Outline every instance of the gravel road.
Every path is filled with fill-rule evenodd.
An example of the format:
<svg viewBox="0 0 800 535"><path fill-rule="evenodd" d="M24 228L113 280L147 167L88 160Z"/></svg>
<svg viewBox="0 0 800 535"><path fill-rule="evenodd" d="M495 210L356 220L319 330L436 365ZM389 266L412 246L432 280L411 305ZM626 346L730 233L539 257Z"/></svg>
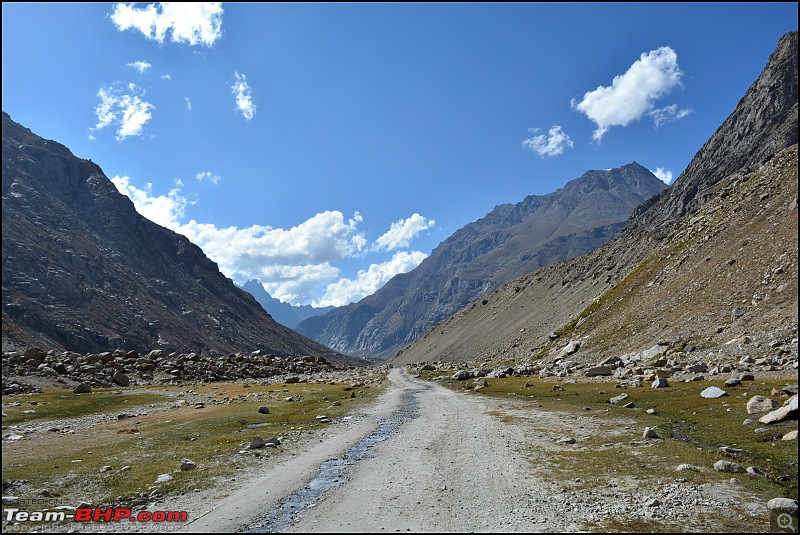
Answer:
<svg viewBox="0 0 800 535"><path fill-rule="evenodd" d="M522 446L531 444L531 437L524 437L522 429L503 422L491 401L457 393L435 384L414 379L406 370L395 368L389 373L390 385L376 404L348 420L331 426L317 444L305 444L290 458L255 476L212 505L207 502L172 504L189 511L189 521L183 528L191 532L228 532L232 531L281 532L528 532L565 531L578 528L555 510L543 508L541 497L549 493L550 486L534 476ZM328 460L328 477L319 477L321 466ZM336 459L346 459L338 463L332 476L329 463Z"/></svg>

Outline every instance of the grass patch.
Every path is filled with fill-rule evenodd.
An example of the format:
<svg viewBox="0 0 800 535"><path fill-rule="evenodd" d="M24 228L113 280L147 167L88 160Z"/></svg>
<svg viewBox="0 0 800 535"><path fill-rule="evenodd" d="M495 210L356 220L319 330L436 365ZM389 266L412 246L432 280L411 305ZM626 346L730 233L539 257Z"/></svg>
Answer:
<svg viewBox="0 0 800 535"><path fill-rule="evenodd" d="M97 389L87 394L77 394L61 389L34 394L3 397L3 426L37 423L49 420L76 418L93 414L128 410L134 407L167 401L169 397L158 393L132 389L122 390L118 388L113 389ZM24 413L31 409L36 413Z"/></svg>
<svg viewBox="0 0 800 535"><path fill-rule="evenodd" d="M61 496L68 506L84 500L97 504L125 503L135 505L155 489L162 494L178 494L208 487L223 477L230 477L238 469L243 469L281 457L302 435L333 424L318 422L317 415L324 415L334 420L345 415L359 405L373 400L380 389L367 386L355 388L338 384L316 383L258 386L215 383L211 385L158 386L135 396L124 389L122 395L109 392L77 396L54 392L36 395L36 399L50 400L34 408L52 406L52 410L36 412L37 422L46 426L46 420L111 411L112 418L87 427L63 428L59 431L38 433L17 441L3 441L3 482L14 482L3 493L26 498L37 498L44 488L53 496ZM150 410L118 421L113 412L146 402L170 400L174 402L183 398L192 399L187 404L173 403L165 410ZM245 450L254 436L281 437L284 444L276 448ZM194 460L198 468L181 472L180 465L183 458ZM154 484L159 474L169 474L174 478L166 483ZM196 409L193 400L204 399L205 407ZM259 414L259 406L269 406L270 414ZM15 422L28 423L32 422L14 414ZM12 420L10 415L4 421L4 426ZM111 470L100 471L107 465Z"/></svg>

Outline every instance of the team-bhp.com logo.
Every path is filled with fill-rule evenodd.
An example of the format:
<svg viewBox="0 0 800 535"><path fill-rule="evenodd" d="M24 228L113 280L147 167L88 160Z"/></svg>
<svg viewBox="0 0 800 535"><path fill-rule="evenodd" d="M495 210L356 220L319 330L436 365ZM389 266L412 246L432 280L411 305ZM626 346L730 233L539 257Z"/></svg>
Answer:
<svg viewBox="0 0 800 535"><path fill-rule="evenodd" d="M72 520L76 522L121 522L125 521L147 523L158 523L187 522L188 515L186 511L140 511L134 514L130 508L93 508L83 507L75 509L74 514L69 514L64 511L25 511L18 508L4 508L3 512L4 520L8 522L62 522L68 520Z"/></svg>

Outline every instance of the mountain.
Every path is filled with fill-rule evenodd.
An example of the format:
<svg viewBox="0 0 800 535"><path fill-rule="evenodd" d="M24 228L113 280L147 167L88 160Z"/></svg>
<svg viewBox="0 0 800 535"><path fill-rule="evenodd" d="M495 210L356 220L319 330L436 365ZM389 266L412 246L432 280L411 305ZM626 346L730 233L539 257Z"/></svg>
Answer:
<svg viewBox="0 0 800 535"><path fill-rule="evenodd" d="M542 268L508 283L439 324L391 360L396 363L498 359L551 362L572 342L570 360L589 363L662 344L677 353L703 351L703 358L712 359L733 340L757 339L764 354L775 356L797 354L798 270L797 170L798 104L797 79L798 52L797 31L783 36L764 69L729 116L695 156L673 185L635 210L617 237L593 252Z"/></svg>
<svg viewBox="0 0 800 535"><path fill-rule="evenodd" d="M483 218L467 225L442 242L420 265L409 273L397 275L378 291L356 303L337 308L329 313L304 320L296 327L299 332L344 353L374 358L384 357L409 344L441 320L453 314L485 292L494 289L507 280L549 264L590 251L609 240L621 226L634 208L667 186L643 166L635 162L616 169L589 171L557 191L543 196L529 196L519 203L497 206Z"/></svg>
<svg viewBox="0 0 800 535"><path fill-rule="evenodd" d="M251 280L244 283L241 288L251 294L256 300L272 317L275 321L294 330L302 320L328 312L336 308L332 306L315 308L309 305L295 306L281 301L272 297L258 280Z"/></svg>
<svg viewBox="0 0 800 535"><path fill-rule="evenodd" d="M2 114L2 267L3 350L30 345L32 338L39 346L87 353L118 349L188 351L214 356L236 351L260 350L280 356L322 356L332 362L355 364L359 361L337 353L275 322L250 295L237 287L187 238L154 224L137 213L130 199L119 193L100 168L90 160L76 158L64 145L41 138Z"/></svg>

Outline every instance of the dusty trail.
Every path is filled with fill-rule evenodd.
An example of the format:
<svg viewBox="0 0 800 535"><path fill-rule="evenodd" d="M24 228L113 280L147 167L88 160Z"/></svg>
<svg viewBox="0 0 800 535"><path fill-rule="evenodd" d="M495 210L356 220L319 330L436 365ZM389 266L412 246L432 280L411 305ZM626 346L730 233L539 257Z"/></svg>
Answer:
<svg viewBox="0 0 800 535"><path fill-rule="evenodd" d="M563 531L577 527L553 511L542 510L542 499L550 486L534 476L521 448L527 442L520 427L503 423L499 417L488 412L497 409L487 401L453 392L441 386L415 379L402 369L392 369L389 377L391 384L375 406L349 424L333 426L320 443L273 467L212 507L192 514L184 530L196 532L252 531L315 532L365 532L400 531L425 532L501 532ZM286 498L299 489L307 488L324 461L341 457L364 438L379 430L379 424L409 405L408 399L413 398L411 417L405 418L396 430L369 448L369 454L363 459L350 465L341 479L310 506L297 506L289 521L264 524L264 518Z"/></svg>

